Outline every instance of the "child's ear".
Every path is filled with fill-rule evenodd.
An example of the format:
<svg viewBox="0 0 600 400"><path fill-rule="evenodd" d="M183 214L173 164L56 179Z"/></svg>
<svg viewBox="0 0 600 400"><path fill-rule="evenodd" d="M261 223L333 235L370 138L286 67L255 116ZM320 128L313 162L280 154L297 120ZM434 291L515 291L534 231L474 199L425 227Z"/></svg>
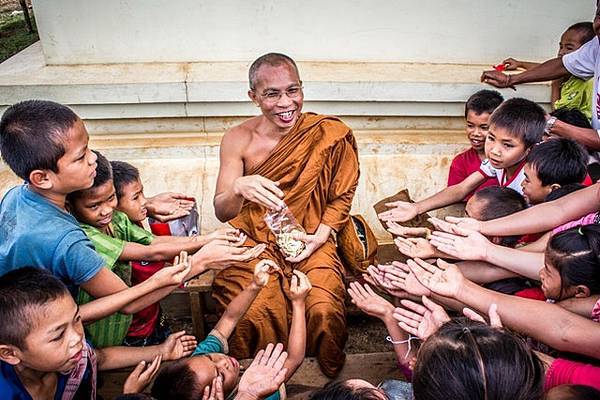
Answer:
<svg viewBox="0 0 600 400"><path fill-rule="evenodd" d="M561 185L556 183L550 185L550 192L551 192L561 187Z"/></svg>
<svg viewBox="0 0 600 400"><path fill-rule="evenodd" d="M576 289L575 296L573 297L580 298L586 298L590 296L591 295L590 290L587 286L583 285L577 285L575 289Z"/></svg>
<svg viewBox="0 0 600 400"><path fill-rule="evenodd" d="M0 344L0 360L7 363L11 365L15 365L20 364L21 360L18 356L18 351L14 346L8 345Z"/></svg>
<svg viewBox="0 0 600 400"><path fill-rule="evenodd" d="M29 183L38 188L42 189L47 190L51 189L53 185L50 179L50 173L46 170L41 170L37 169L32 171L29 175Z"/></svg>

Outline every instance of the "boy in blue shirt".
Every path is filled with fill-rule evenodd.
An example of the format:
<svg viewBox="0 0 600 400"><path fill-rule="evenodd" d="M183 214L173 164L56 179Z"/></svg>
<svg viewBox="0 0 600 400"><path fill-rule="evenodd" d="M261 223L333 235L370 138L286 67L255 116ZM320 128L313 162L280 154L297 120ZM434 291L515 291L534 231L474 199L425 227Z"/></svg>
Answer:
<svg viewBox="0 0 600 400"><path fill-rule="evenodd" d="M111 347L103 349L93 349L85 339L80 311L64 284L45 269L26 267L8 273L0 278L0 364L0 393L3 398L19 400L46 399L96 399L96 375L99 370L122 368L135 365L141 361L176 360L190 354L197 344L195 338L182 332L174 333L161 345L135 348L127 347Z"/></svg>

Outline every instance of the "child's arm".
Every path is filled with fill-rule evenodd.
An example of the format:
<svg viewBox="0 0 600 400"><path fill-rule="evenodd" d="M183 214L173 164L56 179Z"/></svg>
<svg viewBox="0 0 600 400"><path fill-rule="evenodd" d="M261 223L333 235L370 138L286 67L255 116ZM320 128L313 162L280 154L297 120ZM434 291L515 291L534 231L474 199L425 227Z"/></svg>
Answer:
<svg viewBox="0 0 600 400"><path fill-rule="evenodd" d="M215 329L227 340L234 330L238 322L246 312L262 288L267 285L270 275L280 269L274 261L265 259L261 261L256 265L252 282L239 294L230 302L222 316L216 324Z"/></svg>
<svg viewBox="0 0 600 400"><path fill-rule="evenodd" d="M176 257L172 267L166 267L162 269L145 281L128 289L103 297L94 300L80 306L80 315L84 323L90 323L117 312L127 305L135 309L137 300L146 295L161 288L168 288L167 290L171 291L176 287L181 284L191 269L191 260L185 252L181 252L180 256Z"/></svg>
<svg viewBox="0 0 600 400"><path fill-rule="evenodd" d="M243 242L242 238L245 239L245 235L241 235L237 229L229 228L222 228L208 234L189 237L173 236L155 236L151 244L166 243L180 243L197 242L202 246L214 240L218 240L229 241L234 243L239 241Z"/></svg>
<svg viewBox="0 0 600 400"><path fill-rule="evenodd" d="M540 63L517 60L513 58L507 58L509 59L505 59L502 63L505 67L506 70L515 70L520 68L526 70L530 69L539 65L539 64Z"/></svg>
<svg viewBox="0 0 600 400"><path fill-rule="evenodd" d="M197 342L194 336L189 335L185 335L185 330L172 334L160 345L140 347L117 346L95 349L97 360L98 370L104 370L117 369L136 365L141 361L151 362L157 356L161 356L163 361L172 360L176 360L190 355L197 346Z"/></svg>
<svg viewBox="0 0 600 400"><path fill-rule="evenodd" d="M292 320L287 349L288 357L284 365L287 369L285 381L287 381L295 372L300 366L304 360L306 344L306 333L305 302L308 294L312 287L310 282L305 274L295 269L291 281L289 298L292 304Z"/></svg>
<svg viewBox="0 0 600 400"><path fill-rule="evenodd" d="M378 215L379 218L386 221L391 221L404 222L412 219L420 214L456 203L464 199L468 194L474 190L486 179L480 171L475 171L459 184L447 187L441 191L423 200L413 203L401 201L386 204L387 207L395 207Z"/></svg>

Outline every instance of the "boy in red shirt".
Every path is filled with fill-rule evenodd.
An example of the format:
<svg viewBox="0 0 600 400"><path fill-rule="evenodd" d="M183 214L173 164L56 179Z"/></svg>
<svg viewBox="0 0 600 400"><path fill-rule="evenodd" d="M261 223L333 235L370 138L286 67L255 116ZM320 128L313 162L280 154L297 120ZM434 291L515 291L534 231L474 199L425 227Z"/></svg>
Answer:
<svg viewBox="0 0 600 400"><path fill-rule="evenodd" d="M484 146L489 126L489 118L491 114L504 100L502 96L499 92L492 90L480 90L471 96L466 102L465 107L466 133L471 145L469 149L455 156L450 166L448 181L448 186L452 186L460 183L474 172L479 170L481 163L485 158ZM488 178L474 191L467 195L463 200L466 201L477 191L485 187L498 185L496 178Z"/></svg>

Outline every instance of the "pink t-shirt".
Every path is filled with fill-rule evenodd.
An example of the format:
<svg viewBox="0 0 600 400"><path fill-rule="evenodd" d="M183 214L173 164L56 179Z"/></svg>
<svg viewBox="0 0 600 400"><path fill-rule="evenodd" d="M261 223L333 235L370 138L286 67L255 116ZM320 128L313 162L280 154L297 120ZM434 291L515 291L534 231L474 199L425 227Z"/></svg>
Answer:
<svg viewBox="0 0 600 400"><path fill-rule="evenodd" d="M600 368L589 364L585 364L573 361L557 358L551 365L546 373L544 389L546 391L554 387L564 384L578 384L590 386L600 390Z"/></svg>
<svg viewBox="0 0 600 400"><path fill-rule="evenodd" d="M455 156L451 163L448 178L448 186L452 186L460 183L473 173L479 171L481 161L477 152L472 148L469 149ZM486 187L493 186L497 186L499 182L494 178L487 178L475 191L467 195L463 201L466 201L476 192Z"/></svg>
<svg viewBox="0 0 600 400"><path fill-rule="evenodd" d="M577 220L571 221L557 227L552 230L552 236L562 232L575 227L589 225L594 224L600 222L600 213L594 212L587 215Z"/></svg>

